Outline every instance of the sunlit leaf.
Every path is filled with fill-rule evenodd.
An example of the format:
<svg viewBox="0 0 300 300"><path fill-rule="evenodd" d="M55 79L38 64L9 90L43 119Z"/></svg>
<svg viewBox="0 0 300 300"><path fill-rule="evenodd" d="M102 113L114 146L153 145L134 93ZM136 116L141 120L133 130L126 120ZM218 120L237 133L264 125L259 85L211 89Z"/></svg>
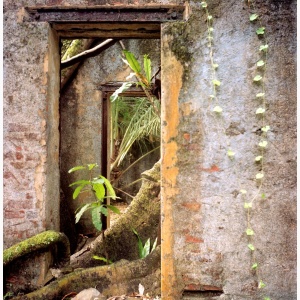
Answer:
<svg viewBox="0 0 300 300"><path fill-rule="evenodd" d="M265 113L265 109L260 107L260 109L259 107L256 111L256 114L261 114Z"/></svg>
<svg viewBox="0 0 300 300"><path fill-rule="evenodd" d="M253 244L249 244L247 245L250 250L254 251L255 250L255 246L254 248Z"/></svg>
<svg viewBox="0 0 300 300"><path fill-rule="evenodd" d="M212 15L208 15L207 18L208 20L212 20L213 19Z"/></svg>
<svg viewBox="0 0 300 300"><path fill-rule="evenodd" d="M108 262L110 264L114 263L110 260L108 259L107 259L104 257L100 257L96 255L91 256L93 257L93 259L99 260L103 261L107 263Z"/></svg>
<svg viewBox="0 0 300 300"><path fill-rule="evenodd" d="M258 286L259 290L260 289L265 287L266 285L261 279Z"/></svg>
<svg viewBox="0 0 300 300"><path fill-rule="evenodd" d="M249 18L251 22L257 19L259 16L258 14L254 13L255 14L251 14Z"/></svg>
<svg viewBox="0 0 300 300"><path fill-rule="evenodd" d="M73 182L73 183L68 186L70 187L76 185L86 185L90 184L90 181L86 180L77 180L79 181Z"/></svg>
<svg viewBox="0 0 300 300"><path fill-rule="evenodd" d="M201 4L202 8L206 8L207 7L207 3L205 2L201 2Z"/></svg>
<svg viewBox="0 0 300 300"><path fill-rule="evenodd" d="M256 156L255 159L256 163L257 162L261 161L263 157L260 155L261 156Z"/></svg>
<svg viewBox="0 0 300 300"><path fill-rule="evenodd" d="M151 81L151 61L149 57L147 56L149 55L144 55L144 69L146 76L146 78L148 82L148 85Z"/></svg>
<svg viewBox="0 0 300 300"><path fill-rule="evenodd" d="M86 167L84 166L76 166L72 168L67 172L70 173L71 173L78 170L86 169Z"/></svg>
<svg viewBox="0 0 300 300"><path fill-rule="evenodd" d="M100 206L97 207L92 209L91 213L92 217L92 222L95 228L99 231L103 230L102 229L102 223L101 219L102 207Z"/></svg>
<svg viewBox="0 0 300 300"><path fill-rule="evenodd" d="M257 173L256 175L256 179L259 180L263 178L264 176L264 174L262 173Z"/></svg>
<svg viewBox="0 0 300 300"><path fill-rule="evenodd" d="M261 27L256 30L257 35L263 35L265 32L265 27Z"/></svg>
<svg viewBox="0 0 300 300"><path fill-rule="evenodd" d="M216 86L220 86L221 84L221 82L215 79L211 81L213 82L212 83Z"/></svg>
<svg viewBox="0 0 300 300"><path fill-rule="evenodd" d="M105 196L105 189L103 185L104 184L98 183L94 183L92 186L96 196L98 200L103 200L103 199Z"/></svg>
<svg viewBox="0 0 300 300"><path fill-rule="evenodd" d="M86 185L81 185L77 187L76 188L73 193L73 199L76 199L80 193L81 191Z"/></svg>
<svg viewBox="0 0 300 300"><path fill-rule="evenodd" d="M252 208L252 203L250 202L247 203L246 201L244 204L244 208L247 209Z"/></svg>
<svg viewBox="0 0 300 300"><path fill-rule="evenodd" d="M246 194L248 192L244 189L241 189L240 192L242 194Z"/></svg>
<svg viewBox="0 0 300 300"><path fill-rule="evenodd" d="M259 51L264 51L265 53L268 49L268 45L267 44L265 45L261 45L259 49Z"/></svg>
<svg viewBox="0 0 300 300"><path fill-rule="evenodd" d="M96 167L98 167L98 164L96 163L92 164L88 164L87 167L88 165L88 170L90 171Z"/></svg>
<svg viewBox="0 0 300 300"><path fill-rule="evenodd" d="M256 270L258 267L258 263L254 263L251 268L254 270Z"/></svg>
<svg viewBox="0 0 300 300"><path fill-rule="evenodd" d="M214 63L213 66L214 69L216 69L220 66L218 64Z"/></svg>
<svg viewBox="0 0 300 300"><path fill-rule="evenodd" d="M256 94L257 99L258 98L260 98L264 97L265 93L260 93Z"/></svg>
<svg viewBox="0 0 300 300"><path fill-rule="evenodd" d="M229 150L228 149L227 154L229 157L233 157L235 154L236 153L231 150Z"/></svg>
<svg viewBox="0 0 300 300"><path fill-rule="evenodd" d="M89 209L90 209L91 204L89 203L86 204L80 208L78 212L76 213L75 218L75 223L79 223L78 222L83 214L83 213Z"/></svg>
<svg viewBox="0 0 300 300"><path fill-rule="evenodd" d="M209 27L208 30L209 32L213 32L214 31L213 27Z"/></svg>
<svg viewBox="0 0 300 300"><path fill-rule="evenodd" d="M127 61L131 69L136 73L141 73L141 67L139 63L135 57L134 54L127 50L123 50L123 52L125 55Z"/></svg>
<svg viewBox="0 0 300 300"><path fill-rule="evenodd" d="M215 112L220 113L224 110L219 106L215 106L213 110Z"/></svg>
<svg viewBox="0 0 300 300"><path fill-rule="evenodd" d="M262 76L260 75L256 75L253 79L253 81L258 82L262 79Z"/></svg>
<svg viewBox="0 0 300 300"><path fill-rule="evenodd" d="M265 62L263 60L259 60L256 65L259 67L261 67L265 65Z"/></svg>
<svg viewBox="0 0 300 300"><path fill-rule="evenodd" d="M260 129L264 132L268 132L270 130L270 126L267 125L265 126Z"/></svg>
<svg viewBox="0 0 300 300"><path fill-rule="evenodd" d="M265 193L262 193L261 196L262 199L265 199L266 197Z"/></svg>
<svg viewBox="0 0 300 300"><path fill-rule="evenodd" d="M261 141L259 144L259 145L261 148L265 148L267 146L268 142L266 141Z"/></svg>
<svg viewBox="0 0 300 300"><path fill-rule="evenodd" d="M254 235L254 231L252 229L248 228L246 231L246 234L249 236L253 236Z"/></svg>
<svg viewBox="0 0 300 300"><path fill-rule="evenodd" d="M116 195L114 190L111 184L104 176L100 175L100 179L101 177L104 181L105 185L107 189L107 195L113 199L115 200L116 199Z"/></svg>

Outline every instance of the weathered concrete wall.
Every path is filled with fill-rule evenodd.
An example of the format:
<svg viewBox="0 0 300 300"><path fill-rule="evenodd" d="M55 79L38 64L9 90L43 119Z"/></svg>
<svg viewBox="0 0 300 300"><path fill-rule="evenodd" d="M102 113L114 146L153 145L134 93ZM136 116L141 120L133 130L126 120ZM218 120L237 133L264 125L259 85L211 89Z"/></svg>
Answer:
<svg viewBox="0 0 300 300"><path fill-rule="evenodd" d="M84 165L90 163L97 163L101 167L102 129L102 96L99 90L101 85L112 81L125 81L131 70L122 60L122 48L120 44L116 43L99 55L95 57L87 59L81 66L72 82L63 93L61 97L61 181L61 187L68 202L72 214L82 203L87 203L94 200L89 194L81 194L77 199L72 200L73 189L68 186L73 182L89 175L82 172L68 174L68 170L77 165ZM158 70L160 63L160 40L142 40L132 39L123 41L125 48L135 54L138 60L142 63L144 54L148 54L152 61L153 73ZM91 223L91 217L88 213L83 215L78 225L78 232L86 234L95 232L94 226ZM151 160L150 163L143 171L151 168L156 161L151 164ZM96 173L94 175L100 174L99 168Z"/></svg>
<svg viewBox="0 0 300 300"><path fill-rule="evenodd" d="M256 1L258 12L266 29L269 48L265 82L267 105L266 119L272 130L268 135L269 144L265 156L265 181L261 193L266 193L266 199L258 198L254 203L251 215L251 226L255 233L254 240L256 260L259 264L259 277L268 285L262 290L257 289L257 277L251 270L251 252L247 247L248 242L246 234L247 222L244 201L239 193L240 188L246 189L251 197L258 191L255 178L258 168L254 161L259 152L257 144L261 139L259 130L261 122L255 114L259 102L255 99L258 88L253 82L256 71L255 63L259 60L258 50L261 43L255 32L258 25L249 23L249 11L246 2L226 1L208 1L209 13L213 16L214 38L213 47L215 62L219 64L216 76L222 83L218 93L223 112L219 119L212 110L216 104L208 98L211 93L211 76L209 50L207 46L206 17L199 5L194 5L188 22L180 24L167 24L163 26L162 41L163 115L162 156L162 291L163 299L179 299L184 291L195 291L200 300L203 291L224 290L220 299L262 299L262 295L269 295L271 299L296 299L296 100L295 61L296 52L295 1ZM227 140L236 154L233 162L225 155L228 148Z"/></svg>

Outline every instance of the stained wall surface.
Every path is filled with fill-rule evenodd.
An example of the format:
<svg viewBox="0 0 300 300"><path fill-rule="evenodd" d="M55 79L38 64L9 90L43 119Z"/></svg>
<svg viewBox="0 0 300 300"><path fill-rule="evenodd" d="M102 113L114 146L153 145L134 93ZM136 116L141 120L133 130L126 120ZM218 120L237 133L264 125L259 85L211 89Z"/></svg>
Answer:
<svg viewBox="0 0 300 300"><path fill-rule="evenodd" d="M221 82L218 94L223 113L219 118L212 111L216 104L210 99L211 89L210 50L207 46L206 17L199 2L190 2L191 11L188 21L162 25L162 75L163 79L162 142L162 299L179 299L190 290L201 299L204 291L220 291L219 299L262 299L262 294L274 299L296 299L296 53L296 1L254 1L266 31L269 48L265 82L267 107L266 118L271 129L268 133L268 144L264 158L264 184L259 194L264 193L266 197L255 200L251 215L251 226L255 233L253 239L260 277L256 276L251 269L252 260L245 231L247 222L244 206L244 200L239 192L241 188L246 189L250 198L258 191L255 175L259 170L253 159L259 154L257 144L261 140L260 120L255 113L258 106L256 95L258 88L252 83L257 71L255 64L259 59L260 40L255 33L258 25L249 23L249 11L247 2L217 1L208 2L210 13L214 19L214 57L219 66L215 74ZM47 5L70 5L69 1L46 1L4 2L4 150L4 246L7 247L18 241L50 228L59 229L58 118L58 87L54 74L58 74L58 67L54 62L58 52L55 34L47 23L23 23L20 17L22 6ZM101 1L79 1L72 1L72 5L98 5ZM235 154L233 161L227 158L228 140ZM259 277L267 284L263 290L256 289Z"/></svg>

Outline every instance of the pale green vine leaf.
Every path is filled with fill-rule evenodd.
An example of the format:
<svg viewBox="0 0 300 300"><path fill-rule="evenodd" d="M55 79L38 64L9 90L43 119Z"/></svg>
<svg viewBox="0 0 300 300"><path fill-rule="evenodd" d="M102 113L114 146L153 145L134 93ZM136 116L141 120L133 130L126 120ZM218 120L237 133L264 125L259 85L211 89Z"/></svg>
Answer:
<svg viewBox="0 0 300 300"><path fill-rule="evenodd" d="M261 279L258 286L259 290L260 289L265 287L266 285Z"/></svg>
<svg viewBox="0 0 300 300"><path fill-rule="evenodd" d="M260 129L264 132L268 132L270 130L270 126L268 125L265 126Z"/></svg>
<svg viewBox="0 0 300 300"><path fill-rule="evenodd" d="M215 99L215 97L212 93L209 97L213 99L214 97Z"/></svg>
<svg viewBox="0 0 300 300"><path fill-rule="evenodd" d="M249 236L253 236L254 235L254 231L252 229L248 228L247 227L246 234Z"/></svg>
<svg viewBox="0 0 300 300"><path fill-rule="evenodd" d="M214 31L213 27L209 27L208 30L209 32L213 32Z"/></svg>
<svg viewBox="0 0 300 300"><path fill-rule="evenodd" d="M256 163L257 162L261 161L263 157L260 155L261 156L256 156L255 159Z"/></svg>
<svg viewBox="0 0 300 300"><path fill-rule="evenodd" d="M265 62L263 60L259 60L256 65L259 67L261 67L265 65Z"/></svg>
<svg viewBox="0 0 300 300"><path fill-rule="evenodd" d="M264 51L265 53L268 49L268 45L267 44L265 45L261 45L259 49L259 51Z"/></svg>
<svg viewBox="0 0 300 300"><path fill-rule="evenodd" d="M246 194L248 192L244 189L241 189L240 192L242 194Z"/></svg>
<svg viewBox="0 0 300 300"><path fill-rule="evenodd" d="M224 110L219 106L215 106L213 110L215 112L220 113Z"/></svg>
<svg viewBox="0 0 300 300"><path fill-rule="evenodd" d="M214 69L216 69L220 66L218 64L214 63L213 66Z"/></svg>
<svg viewBox="0 0 300 300"><path fill-rule="evenodd" d="M212 20L213 19L212 15L208 15L207 18L208 20Z"/></svg>
<svg viewBox="0 0 300 300"><path fill-rule="evenodd" d="M258 14L254 13L255 14L251 14L249 18L251 22L256 20L259 16Z"/></svg>
<svg viewBox="0 0 300 300"><path fill-rule="evenodd" d="M257 75L252 79L256 82L259 82L262 78L262 76L261 75Z"/></svg>
<svg viewBox="0 0 300 300"><path fill-rule="evenodd" d="M253 244L249 244L247 245L250 250L254 251L255 250L255 246L254 248Z"/></svg>
<svg viewBox="0 0 300 300"><path fill-rule="evenodd" d="M256 270L258 267L258 263L254 263L251 268L254 270Z"/></svg>
<svg viewBox="0 0 300 300"><path fill-rule="evenodd" d="M267 198L266 197L265 193L262 193L261 198L263 199Z"/></svg>
<svg viewBox="0 0 300 300"><path fill-rule="evenodd" d="M265 109L260 107L260 109L259 107L256 111L256 114L261 114L265 113Z"/></svg>
<svg viewBox="0 0 300 300"><path fill-rule="evenodd" d="M245 202L244 204L244 208L247 209L252 208L252 203L250 202Z"/></svg>
<svg viewBox="0 0 300 300"><path fill-rule="evenodd" d="M234 157L235 153L234 151L233 153L233 151L229 149L227 152L227 155L230 157Z"/></svg>
<svg viewBox="0 0 300 300"><path fill-rule="evenodd" d="M213 81L212 79L212 83L216 86L220 86L221 84L222 83L218 80L214 79Z"/></svg>
<svg viewBox="0 0 300 300"><path fill-rule="evenodd" d="M206 8L207 7L207 3L205 2L201 2L201 4L202 8Z"/></svg>
<svg viewBox="0 0 300 300"><path fill-rule="evenodd" d="M256 93L256 98L260 98L264 97L265 93L258 93L257 95Z"/></svg>
<svg viewBox="0 0 300 300"><path fill-rule="evenodd" d="M265 27L261 27L256 30L257 35L263 35L265 32Z"/></svg>
<svg viewBox="0 0 300 300"><path fill-rule="evenodd" d="M264 176L264 174L262 173L257 173L256 175L256 179L259 180L263 178Z"/></svg>
<svg viewBox="0 0 300 300"><path fill-rule="evenodd" d="M260 147L265 148L267 146L268 142L266 141L261 141L259 144Z"/></svg>

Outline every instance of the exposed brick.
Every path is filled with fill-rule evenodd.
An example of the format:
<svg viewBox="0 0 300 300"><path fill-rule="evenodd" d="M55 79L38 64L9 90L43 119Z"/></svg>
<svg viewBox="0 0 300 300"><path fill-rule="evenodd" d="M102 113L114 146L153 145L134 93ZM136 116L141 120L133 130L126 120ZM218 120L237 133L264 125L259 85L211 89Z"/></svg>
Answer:
<svg viewBox="0 0 300 300"><path fill-rule="evenodd" d="M186 234L185 237L185 242L188 243L202 243L204 242L203 239L192 236L188 234Z"/></svg>
<svg viewBox="0 0 300 300"><path fill-rule="evenodd" d="M219 167L217 165L213 165L209 168L201 168L201 170L209 173L218 172L220 171Z"/></svg>
<svg viewBox="0 0 300 300"><path fill-rule="evenodd" d="M25 211L23 210L6 210L5 213L5 218L8 219L21 219L25 217Z"/></svg>
<svg viewBox="0 0 300 300"><path fill-rule="evenodd" d="M196 212L200 210L201 206L199 203L195 202L185 202L181 204L181 205L189 210Z"/></svg>
<svg viewBox="0 0 300 300"><path fill-rule="evenodd" d="M14 200L10 200L7 204L7 208L10 210L28 209L32 209L34 207L33 205L33 201L31 200L20 200L16 201Z"/></svg>
<svg viewBox="0 0 300 300"><path fill-rule="evenodd" d="M23 162L11 162L11 165L16 169L23 169L25 165L24 164Z"/></svg>
<svg viewBox="0 0 300 300"><path fill-rule="evenodd" d="M24 157L21 152L16 152L16 156L15 154L17 160L20 160Z"/></svg>

